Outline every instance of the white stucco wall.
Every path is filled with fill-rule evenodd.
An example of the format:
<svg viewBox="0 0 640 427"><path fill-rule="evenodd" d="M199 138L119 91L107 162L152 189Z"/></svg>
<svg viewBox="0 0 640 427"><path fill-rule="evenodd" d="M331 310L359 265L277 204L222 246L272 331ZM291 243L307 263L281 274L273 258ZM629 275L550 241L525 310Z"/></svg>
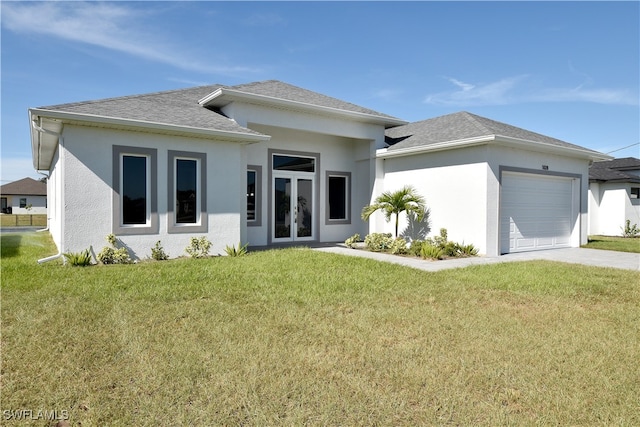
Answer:
<svg viewBox="0 0 640 427"><path fill-rule="evenodd" d="M633 226L634 223L640 225L640 200L636 199L629 199L630 189L632 185L628 183L605 183L591 183L589 187L589 234L594 235L620 236L628 218Z"/></svg>
<svg viewBox="0 0 640 427"><path fill-rule="evenodd" d="M285 128L268 126L250 122L250 128L272 136L270 141L246 146L246 164L260 166L262 170L262 202L260 208L262 222L260 226L252 226L246 227L247 242L253 246L261 246L269 244L269 222L271 218L268 208L271 195L268 191L269 185L269 150L286 152L311 153L319 154L319 165L316 169L315 181L318 192L316 199L317 230L315 236L318 241L325 242L343 241L355 233L366 234L366 225L360 218L360 212L363 206L368 203L371 185L369 179L370 160L367 156L370 151L371 141ZM351 224L326 224L326 200L327 194L326 181L327 171L351 172Z"/></svg>
<svg viewBox="0 0 640 427"><path fill-rule="evenodd" d="M117 145L157 149L157 202L159 221L159 234L149 234L118 236L136 259L150 258L151 249L159 239L169 257L185 256L184 250L189 244L190 238L204 235L213 243L211 254L224 253L225 245L236 245L241 241L240 218L241 205L245 202L244 191L237 176L243 168L240 145L235 143L144 133L75 126L66 126L64 130L64 187L59 192L64 198L63 230L65 237L64 251L76 252L92 247L96 255L106 245L105 236L112 232L112 146ZM167 215L168 191L168 150L190 151L207 154L207 200L208 232L168 233Z"/></svg>
<svg viewBox="0 0 640 427"><path fill-rule="evenodd" d="M398 190L405 185L413 185L426 200L427 206L430 210L430 236L438 235L441 228L447 228L449 240L475 245L482 253L486 253L487 243L487 165L483 160L486 148L480 146L467 149L445 151L433 153L385 159L383 188L379 188L377 192ZM394 225L393 220L388 223L384 222L382 214L376 214L374 231L394 233ZM399 234L403 233L407 226L406 214L400 217Z"/></svg>
<svg viewBox="0 0 640 427"><path fill-rule="evenodd" d="M407 184L414 185L425 198L431 211L431 230L429 236L437 235L440 228L446 228L450 240L474 244L484 255L495 256L500 254L500 182L501 170L519 170L524 172L566 176L570 175L573 180L572 201L574 214L571 239L571 246L578 246L587 242L587 213L588 159L562 155L549 151L538 151L501 144L494 143L484 145L398 157L388 157L381 160L384 173L378 175L374 197L384 191L393 191ZM384 222L379 213L371 222L370 232L393 232L393 224ZM401 217L401 226L406 224L405 218Z"/></svg>

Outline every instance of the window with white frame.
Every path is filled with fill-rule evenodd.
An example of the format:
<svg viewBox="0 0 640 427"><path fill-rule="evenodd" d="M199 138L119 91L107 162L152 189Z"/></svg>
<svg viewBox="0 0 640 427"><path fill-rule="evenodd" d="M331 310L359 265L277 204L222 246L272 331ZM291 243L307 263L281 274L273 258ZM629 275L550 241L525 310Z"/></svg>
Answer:
<svg viewBox="0 0 640 427"><path fill-rule="evenodd" d="M207 232L206 199L206 154L169 150L168 155L168 218L169 224L168 229L169 233L188 232Z"/></svg>
<svg viewBox="0 0 640 427"><path fill-rule="evenodd" d="M340 172L328 171L326 181L326 191L327 195L326 200L326 224L350 224L350 188L351 174L348 172Z"/></svg>
<svg viewBox="0 0 640 427"><path fill-rule="evenodd" d="M113 189L115 193L113 200L113 230L115 234L150 234L158 232L157 200L156 196L157 190L157 150L135 147L113 146Z"/></svg>

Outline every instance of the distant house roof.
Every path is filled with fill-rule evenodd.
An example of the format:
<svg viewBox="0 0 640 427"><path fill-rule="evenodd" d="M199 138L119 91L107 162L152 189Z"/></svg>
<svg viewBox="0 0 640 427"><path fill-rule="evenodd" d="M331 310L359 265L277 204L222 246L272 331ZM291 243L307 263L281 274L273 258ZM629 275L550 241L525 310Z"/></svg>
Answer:
<svg viewBox="0 0 640 427"><path fill-rule="evenodd" d="M27 177L1 186L0 189L0 194L5 195L22 195L45 196L47 195L47 187L46 183L32 179Z"/></svg>
<svg viewBox="0 0 640 427"><path fill-rule="evenodd" d="M589 177L590 181L612 182L625 182L640 183L640 159L632 157L626 157L628 158L612 159L614 160L594 162L589 169ZM631 171L635 171L635 173L631 173Z"/></svg>
<svg viewBox="0 0 640 427"><path fill-rule="evenodd" d="M578 152L599 159L608 158L601 153L554 138L520 128L463 111L426 120L407 124L386 130L386 141L389 145L388 152L405 151L433 148L445 145L449 147L456 145L467 145L475 142L482 143L493 141L514 142L543 145Z"/></svg>

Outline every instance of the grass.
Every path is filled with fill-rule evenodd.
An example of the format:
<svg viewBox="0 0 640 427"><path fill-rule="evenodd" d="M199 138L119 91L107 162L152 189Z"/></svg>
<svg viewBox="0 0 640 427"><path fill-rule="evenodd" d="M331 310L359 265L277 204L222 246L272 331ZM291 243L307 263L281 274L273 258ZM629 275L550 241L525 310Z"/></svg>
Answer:
<svg viewBox="0 0 640 427"><path fill-rule="evenodd" d="M629 238L609 236L589 236L587 245L582 246L587 248L636 253L640 253L640 238Z"/></svg>
<svg viewBox="0 0 640 427"><path fill-rule="evenodd" d="M547 262L507 263L430 273L389 264L302 249L255 252L243 257L223 257L75 268L53 263L35 265L36 259L56 252L46 234L2 235L2 410L67 410L73 426L236 425L639 425L640 361L640 273ZM5 420L6 425L25 425L24 421Z"/></svg>

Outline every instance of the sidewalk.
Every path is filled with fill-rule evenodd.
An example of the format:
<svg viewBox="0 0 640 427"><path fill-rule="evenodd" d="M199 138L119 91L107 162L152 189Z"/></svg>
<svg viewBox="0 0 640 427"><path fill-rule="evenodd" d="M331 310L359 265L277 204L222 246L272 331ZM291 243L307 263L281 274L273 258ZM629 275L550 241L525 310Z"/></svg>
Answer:
<svg viewBox="0 0 640 427"><path fill-rule="evenodd" d="M436 261L425 260L382 253L378 253L348 248L340 244L333 246L328 246L313 248L316 250L350 256L357 256L369 258L381 261L399 264L427 271L437 271L455 268L461 268L473 265L479 265L532 260L544 260L603 267L640 271L640 254L581 248L568 248L508 254L497 257L487 257L483 256L467 258L461 258Z"/></svg>

